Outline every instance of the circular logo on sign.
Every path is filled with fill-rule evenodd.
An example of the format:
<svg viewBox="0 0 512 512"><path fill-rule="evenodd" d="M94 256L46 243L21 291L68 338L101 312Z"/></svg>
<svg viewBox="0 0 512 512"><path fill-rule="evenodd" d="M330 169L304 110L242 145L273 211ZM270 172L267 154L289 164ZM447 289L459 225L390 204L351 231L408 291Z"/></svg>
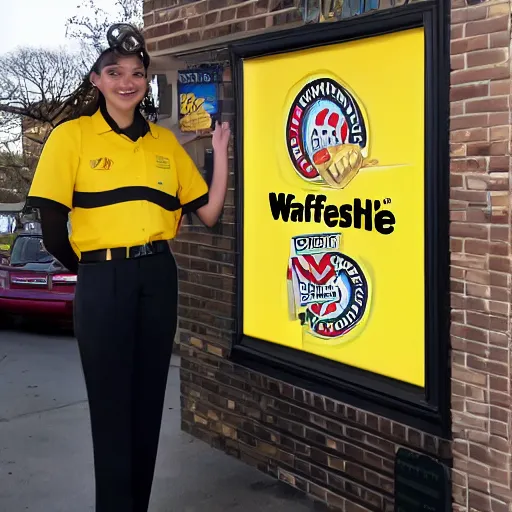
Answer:
<svg viewBox="0 0 512 512"><path fill-rule="evenodd" d="M321 260L325 261L327 265L323 272L323 280L328 279L323 285L316 283L318 276L312 272L309 276L311 288L319 286L327 289L323 298L320 290L317 290L317 297L308 304L301 319L315 336L326 338L337 338L345 335L355 327L363 317L366 310L368 295L367 283L366 278L361 268L352 258L340 253L327 253L322 255ZM332 293L332 299L329 301L329 293Z"/></svg>
<svg viewBox="0 0 512 512"><path fill-rule="evenodd" d="M298 318L314 336L326 339L338 338L347 334L362 320L368 307L369 297L368 283L364 272L360 265L352 258L340 251L341 234L326 233L317 235L301 235L291 238L291 254L288 266L289 300L291 318Z"/></svg>
<svg viewBox="0 0 512 512"><path fill-rule="evenodd" d="M291 104L286 126L286 140L290 159L298 175L308 182L324 184L334 188L343 188L352 180L362 167L375 164L377 162L368 160L368 130L361 109L353 95L343 86L333 79L325 77L312 80L301 89Z"/></svg>

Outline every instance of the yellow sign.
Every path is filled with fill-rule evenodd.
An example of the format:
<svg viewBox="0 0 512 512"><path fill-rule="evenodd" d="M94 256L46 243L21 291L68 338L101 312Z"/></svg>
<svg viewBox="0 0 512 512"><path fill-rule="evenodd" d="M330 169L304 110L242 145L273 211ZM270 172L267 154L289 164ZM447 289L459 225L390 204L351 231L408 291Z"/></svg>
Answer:
<svg viewBox="0 0 512 512"><path fill-rule="evenodd" d="M244 181L243 196L243 317L244 335L303 351L422 387L425 379L424 150L424 30L420 28L302 51L244 60L243 69L244 116L243 121Z"/></svg>

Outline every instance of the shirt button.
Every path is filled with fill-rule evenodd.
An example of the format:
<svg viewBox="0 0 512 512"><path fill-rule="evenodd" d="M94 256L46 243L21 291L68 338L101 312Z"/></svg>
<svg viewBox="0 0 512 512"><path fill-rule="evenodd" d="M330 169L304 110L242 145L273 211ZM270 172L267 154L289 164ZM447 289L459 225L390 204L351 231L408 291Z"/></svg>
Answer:
<svg viewBox="0 0 512 512"><path fill-rule="evenodd" d="M139 150L139 147L135 147L134 151L136 154Z"/></svg>

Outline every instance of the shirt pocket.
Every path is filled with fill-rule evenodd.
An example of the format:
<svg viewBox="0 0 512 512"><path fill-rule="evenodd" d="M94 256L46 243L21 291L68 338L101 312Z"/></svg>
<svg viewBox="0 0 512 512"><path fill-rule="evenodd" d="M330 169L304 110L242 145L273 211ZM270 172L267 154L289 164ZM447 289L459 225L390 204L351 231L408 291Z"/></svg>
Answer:
<svg viewBox="0 0 512 512"><path fill-rule="evenodd" d="M171 155L152 152L149 152L146 160L148 184L149 186L174 197L178 197L178 183L176 169L174 161Z"/></svg>

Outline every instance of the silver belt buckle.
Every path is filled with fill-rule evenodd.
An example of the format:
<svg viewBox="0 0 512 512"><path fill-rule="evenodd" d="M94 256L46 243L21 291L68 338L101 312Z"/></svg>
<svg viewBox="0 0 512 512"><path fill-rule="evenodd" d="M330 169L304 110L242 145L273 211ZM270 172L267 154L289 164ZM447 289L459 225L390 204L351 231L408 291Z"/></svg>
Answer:
<svg viewBox="0 0 512 512"><path fill-rule="evenodd" d="M140 256L143 256L152 255L154 251L151 243L149 243L142 245L140 248Z"/></svg>
<svg viewBox="0 0 512 512"><path fill-rule="evenodd" d="M134 246L130 247L129 252L128 250L129 256L127 257L132 258L138 258L144 256L148 254L148 251L146 245L141 245L139 246Z"/></svg>

